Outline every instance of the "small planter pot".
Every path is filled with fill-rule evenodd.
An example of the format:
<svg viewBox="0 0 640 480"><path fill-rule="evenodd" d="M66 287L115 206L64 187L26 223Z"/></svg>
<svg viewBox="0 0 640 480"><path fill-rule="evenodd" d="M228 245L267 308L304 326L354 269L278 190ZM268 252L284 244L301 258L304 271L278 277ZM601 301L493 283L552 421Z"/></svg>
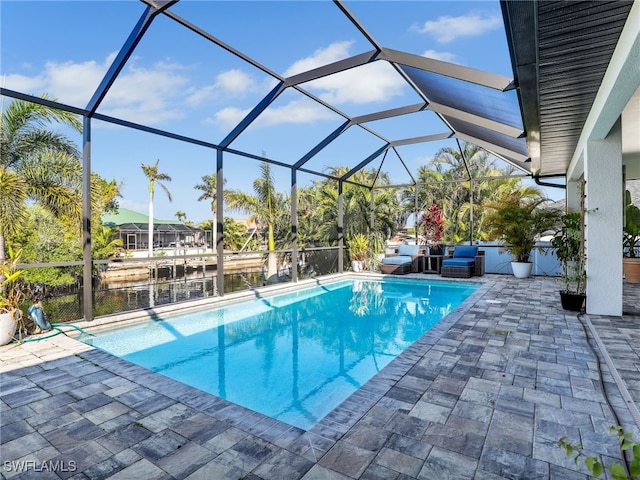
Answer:
<svg viewBox="0 0 640 480"><path fill-rule="evenodd" d="M17 326L17 322L13 313L2 313L0 316L0 346L5 345L11 342L14 337Z"/></svg>
<svg viewBox="0 0 640 480"><path fill-rule="evenodd" d="M623 270L625 278L628 283L640 283L640 257L624 257L623 260Z"/></svg>
<svg viewBox="0 0 640 480"><path fill-rule="evenodd" d="M564 310L573 311L582 311L583 306L586 298L585 294L572 293L564 291L560 291L561 305Z"/></svg>
<svg viewBox="0 0 640 480"><path fill-rule="evenodd" d="M529 262L511 262L512 269L513 273L516 278L528 278L531 274L533 263Z"/></svg>

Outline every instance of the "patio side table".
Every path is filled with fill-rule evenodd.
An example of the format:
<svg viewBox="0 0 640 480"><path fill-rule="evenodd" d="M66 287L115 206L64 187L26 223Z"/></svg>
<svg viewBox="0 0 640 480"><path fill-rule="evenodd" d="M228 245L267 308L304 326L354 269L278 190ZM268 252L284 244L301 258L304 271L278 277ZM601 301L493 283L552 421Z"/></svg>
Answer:
<svg viewBox="0 0 640 480"><path fill-rule="evenodd" d="M423 273L428 274L441 274L442 262L445 255L425 255L423 258Z"/></svg>

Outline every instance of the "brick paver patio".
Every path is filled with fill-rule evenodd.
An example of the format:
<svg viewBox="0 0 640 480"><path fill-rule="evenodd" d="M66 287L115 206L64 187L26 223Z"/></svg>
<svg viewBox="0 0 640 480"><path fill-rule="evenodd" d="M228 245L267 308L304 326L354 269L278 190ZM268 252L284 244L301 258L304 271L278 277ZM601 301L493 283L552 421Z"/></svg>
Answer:
<svg viewBox="0 0 640 480"><path fill-rule="evenodd" d="M625 285L625 314L621 317L588 316L565 312L560 308L557 281L549 278L516 279L510 276L486 275L480 290L308 432L295 428L153 373L61 335L42 341L0 348L1 478L135 479L413 479L586 479L587 469L569 459L556 443L563 436L602 456L606 464L622 460L615 440L607 431L616 422L640 438L640 285Z"/></svg>

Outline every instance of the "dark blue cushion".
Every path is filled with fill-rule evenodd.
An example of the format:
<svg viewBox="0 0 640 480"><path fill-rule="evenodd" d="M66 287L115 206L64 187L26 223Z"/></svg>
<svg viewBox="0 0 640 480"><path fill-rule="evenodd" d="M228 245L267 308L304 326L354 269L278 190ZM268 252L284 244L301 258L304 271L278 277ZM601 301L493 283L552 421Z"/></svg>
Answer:
<svg viewBox="0 0 640 480"><path fill-rule="evenodd" d="M477 254L478 246L455 246L454 251L454 258L474 258Z"/></svg>
<svg viewBox="0 0 640 480"><path fill-rule="evenodd" d="M443 260L442 265L445 266L474 266L476 261L472 258L450 258L452 259L447 259Z"/></svg>

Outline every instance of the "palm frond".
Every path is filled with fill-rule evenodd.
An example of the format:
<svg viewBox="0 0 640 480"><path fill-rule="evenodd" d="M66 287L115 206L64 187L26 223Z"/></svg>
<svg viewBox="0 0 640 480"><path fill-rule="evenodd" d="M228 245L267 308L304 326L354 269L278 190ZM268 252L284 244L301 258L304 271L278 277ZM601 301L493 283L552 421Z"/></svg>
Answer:
<svg viewBox="0 0 640 480"><path fill-rule="evenodd" d="M14 171L0 165L0 196L2 200L0 203L0 235L4 236L16 233L26 219L25 203L28 197L28 185L24 178Z"/></svg>

